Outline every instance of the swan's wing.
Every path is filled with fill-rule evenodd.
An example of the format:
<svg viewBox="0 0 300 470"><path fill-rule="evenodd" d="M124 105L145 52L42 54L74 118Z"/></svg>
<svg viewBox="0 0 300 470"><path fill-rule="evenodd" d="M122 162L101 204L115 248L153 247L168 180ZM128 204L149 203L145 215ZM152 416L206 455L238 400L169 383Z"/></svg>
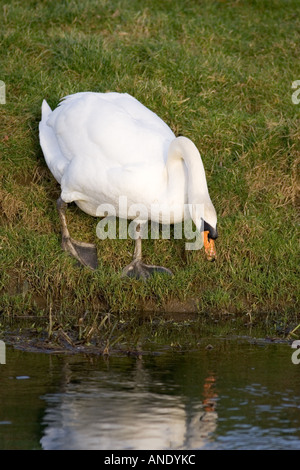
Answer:
<svg viewBox="0 0 300 470"><path fill-rule="evenodd" d="M89 201L94 205L109 199L114 203L119 195L125 194L131 196L133 200L142 194L150 200L150 194L157 194L161 188L165 179L165 164L170 143L175 137L169 127L156 115L130 96L116 93L101 94L97 93L79 93L65 98L57 108L48 116L47 125L56 139L51 141L64 159L63 175L61 179L62 197L67 202L82 200ZM95 209L90 207L88 212L93 213ZM49 169L53 172L49 161Z"/></svg>
<svg viewBox="0 0 300 470"><path fill-rule="evenodd" d="M160 161L166 159L167 151L170 142L175 136L168 126L154 113L149 110L132 97L126 94L110 93L105 94L97 93L79 93L65 98L60 105L52 114L48 122L57 137L59 146L64 156L69 160L75 157L83 158L106 159L113 165L117 164L122 165L147 162L155 159Z"/></svg>

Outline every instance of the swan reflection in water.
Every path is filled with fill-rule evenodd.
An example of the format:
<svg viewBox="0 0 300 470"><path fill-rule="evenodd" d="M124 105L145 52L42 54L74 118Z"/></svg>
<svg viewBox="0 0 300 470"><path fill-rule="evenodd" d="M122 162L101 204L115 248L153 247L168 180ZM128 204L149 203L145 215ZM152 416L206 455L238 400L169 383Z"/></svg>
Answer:
<svg viewBox="0 0 300 470"><path fill-rule="evenodd" d="M65 369L64 383L60 392L44 396L47 404L43 423L45 427L41 443L42 449L95 449L116 450L135 449L140 450L197 449L205 447L217 426L215 375L210 373L204 380L198 378L199 394L191 396L175 383L167 384L150 371L145 368L142 360L138 360L134 373L119 370L93 371L81 377L72 373L68 365ZM195 386L195 381L190 384ZM189 375L191 382L193 377Z"/></svg>

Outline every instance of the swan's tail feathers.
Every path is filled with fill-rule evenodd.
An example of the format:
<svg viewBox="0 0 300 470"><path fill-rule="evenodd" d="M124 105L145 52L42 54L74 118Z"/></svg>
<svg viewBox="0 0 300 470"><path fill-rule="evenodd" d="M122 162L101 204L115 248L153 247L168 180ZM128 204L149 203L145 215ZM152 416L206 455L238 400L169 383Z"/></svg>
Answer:
<svg viewBox="0 0 300 470"><path fill-rule="evenodd" d="M52 112L52 111L46 100L44 99L42 103L42 120L48 121L47 120L49 116Z"/></svg>
<svg viewBox="0 0 300 470"><path fill-rule="evenodd" d="M42 118L39 124L39 133L40 143L47 165L52 173L56 180L60 183L66 166L69 163L62 153L57 140L56 135L51 125L47 124L52 113L52 111L46 100L43 100L42 107Z"/></svg>

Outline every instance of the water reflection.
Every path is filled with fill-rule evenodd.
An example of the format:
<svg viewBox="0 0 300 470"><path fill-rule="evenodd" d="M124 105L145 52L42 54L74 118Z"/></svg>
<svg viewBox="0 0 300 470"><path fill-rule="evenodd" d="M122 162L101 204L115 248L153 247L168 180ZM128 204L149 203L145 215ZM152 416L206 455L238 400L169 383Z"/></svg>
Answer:
<svg viewBox="0 0 300 470"><path fill-rule="evenodd" d="M106 360L101 357L53 355L26 353L11 349L7 351L7 364L0 367L0 449L104 449L108 450L129 449L300 449L300 365L293 364L291 360L292 350L288 344L261 344L244 340L210 340L194 351L171 351L151 352L139 357L111 357ZM213 343L213 349L204 348L207 343Z"/></svg>
<svg viewBox="0 0 300 470"><path fill-rule="evenodd" d="M146 356L141 359L131 358L112 358L106 363L99 361L94 368L69 364L60 393L48 394L45 398L47 405L44 420L46 427L41 443L44 449L74 448L82 449L237 449L300 448L300 371L290 362L290 351L287 345L259 345L240 342L220 341L212 349L181 353L168 352L160 355Z"/></svg>
<svg viewBox="0 0 300 470"><path fill-rule="evenodd" d="M70 370L65 374L69 379L65 380L62 391L58 393L45 395L47 406L44 419L45 433L41 440L42 448L47 449L157 449L183 449L200 448L205 445L210 434L215 430L217 422L215 380L213 375L206 376L197 396L190 399L181 393L180 384L160 379L157 372L152 375L143 359L134 360L131 370L120 371L119 367L100 371L94 369L92 374L82 376L80 380L72 380ZM165 369L162 374L169 374Z"/></svg>

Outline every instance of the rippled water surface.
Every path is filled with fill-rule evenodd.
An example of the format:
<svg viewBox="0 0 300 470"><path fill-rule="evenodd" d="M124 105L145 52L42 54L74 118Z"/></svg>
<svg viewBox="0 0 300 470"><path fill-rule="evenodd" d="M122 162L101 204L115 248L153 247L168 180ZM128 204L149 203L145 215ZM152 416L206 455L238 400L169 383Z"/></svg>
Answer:
<svg viewBox="0 0 300 470"><path fill-rule="evenodd" d="M287 343L257 343L246 339L214 340L204 342L196 351L172 351L168 349L144 354L140 357L117 356L107 358L76 355L71 356L23 352L7 347L6 364L0 365L0 449L152 449L300 449L300 365L292 364L291 357L293 351Z"/></svg>

